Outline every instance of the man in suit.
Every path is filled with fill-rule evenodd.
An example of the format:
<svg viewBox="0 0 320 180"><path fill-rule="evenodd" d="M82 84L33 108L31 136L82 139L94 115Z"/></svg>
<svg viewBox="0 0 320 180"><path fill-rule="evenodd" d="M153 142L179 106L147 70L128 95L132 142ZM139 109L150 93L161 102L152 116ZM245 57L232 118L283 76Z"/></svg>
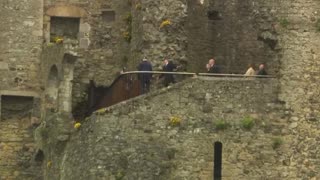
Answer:
<svg viewBox="0 0 320 180"><path fill-rule="evenodd" d="M207 65L206 64L207 72L208 73L220 73L220 70L218 66L216 65L215 64L215 60L214 59L210 59Z"/></svg>
<svg viewBox="0 0 320 180"><path fill-rule="evenodd" d="M268 75L265 69L265 64L263 63L259 65L259 69L257 73L257 75Z"/></svg>
<svg viewBox="0 0 320 180"><path fill-rule="evenodd" d="M138 76L141 83L141 92L142 94L148 92L150 90L150 86L152 75L152 73L140 73L142 74L138 74L140 75ZM145 58L144 58L141 63L140 63L138 67L138 71L152 71L152 66L150 62Z"/></svg>
<svg viewBox="0 0 320 180"><path fill-rule="evenodd" d="M163 63L162 71L163 70L165 72L172 72L178 67L170 61L169 62L166 58ZM164 76L164 85L165 87L169 86L170 83L175 83L174 77L173 74L162 74L160 77L160 78Z"/></svg>

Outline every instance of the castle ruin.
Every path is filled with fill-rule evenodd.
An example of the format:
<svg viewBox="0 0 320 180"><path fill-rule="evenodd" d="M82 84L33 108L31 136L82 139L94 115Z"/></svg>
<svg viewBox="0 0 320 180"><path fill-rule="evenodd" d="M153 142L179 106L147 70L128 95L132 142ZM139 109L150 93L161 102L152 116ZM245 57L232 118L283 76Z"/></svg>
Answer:
<svg viewBox="0 0 320 180"><path fill-rule="evenodd" d="M319 140L320 96L319 80L320 72L319 50L320 44L320 2L316 0L157 0L33 0L25 1L1 0L0 5L0 106L0 180L19 179L151 179L212 179L214 142L221 142L223 146L222 157L222 179L319 179L320 161L318 144ZM98 86L109 86L125 66L129 71L134 70L143 57L147 57L156 69L160 69L163 58L167 58L182 66L185 72L204 72L205 63L213 56L226 74L244 74L249 63L266 63L268 72L276 77L272 79L194 78L176 84L170 89L159 90L111 107L103 112L96 112L84 120L87 109L88 89L91 80ZM241 119L249 117L255 120L255 125L250 131L241 127ZM181 126L173 127L166 122L171 117L182 118ZM214 127L218 121L226 122L231 126L221 132ZM77 131L73 127L74 121L81 121L82 125Z"/></svg>

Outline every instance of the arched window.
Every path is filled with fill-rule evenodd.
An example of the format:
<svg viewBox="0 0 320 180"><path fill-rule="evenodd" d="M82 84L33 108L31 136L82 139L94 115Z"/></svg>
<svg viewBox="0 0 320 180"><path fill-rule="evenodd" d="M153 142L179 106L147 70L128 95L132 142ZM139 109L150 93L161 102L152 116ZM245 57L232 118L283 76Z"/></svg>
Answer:
<svg viewBox="0 0 320 180"><path fill-rule="evenodd" d="M46 91L46 102L48 106L53 108L56 107L58 96L58 88L59 84L58 73L58 69L56 65L53 65L50 69L50 71L48 77Z"/></svg>

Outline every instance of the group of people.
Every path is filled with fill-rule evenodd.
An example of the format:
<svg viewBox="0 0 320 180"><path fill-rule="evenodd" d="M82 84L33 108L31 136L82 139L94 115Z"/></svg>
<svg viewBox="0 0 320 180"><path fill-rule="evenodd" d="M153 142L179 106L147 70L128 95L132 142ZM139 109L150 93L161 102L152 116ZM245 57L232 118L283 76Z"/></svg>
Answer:
<svg viewBox="0 0 320 180"><path fill-rule="evenodd" d="M152 77L152 73L151 72L149 73L146 72L139 75L139 79L141 83L142 93L145 93L149 91L150 89L150 85ZM173 62L168 60L169 59L165 59L163 62L162 71L167 72L172 72L178 68L177 65L173 64ZM152 71L152 66L150 62L149 62L145 57L140 64L138 66L138 71ZM157 78L159 79L164 77L164 85L165 87L169 86L170 83L175 83L174 77L173 74L162 74Z"/></svg>
<svg viewBox="0 0 320 180"><path fill-rule="evenodd" d="M138 71L147 71L144 73L139 74L139 79L141 83L142 91L142 93L147 93L150 89L150 85L152 77L152 66L150 62L149 62L145 57L140 64L138 66ZM256 71L253 64L250 64L248 69L244 75L246 76L263 75L267 75L267 73L265 69L265 64L261 63L258 70ZM210 59L206 65L207 73L221 73L220 67L216 65L216 64L214 59ZM164 59L162 69L162 71L167 72L171 72L175 71L178 67L173 62L168 60L169 59ZM159 79L164 77L164 81L163 82L165 87L168 87L171 83L175 83L175 80L173 74L162 74L157 78Z"/></svg>
<svg viewBox="0 0 320 180"><path fill-rule="evenodd" d="M262 75L268 75L265 69L265 64L263 63L262 62L259 66L258 70L256 71L253 64L250 64L248 69L244 75L247 76Z"/></svg>
<svg viewBox="0 0 320 180"><path fill-rule="evenodd" d="M253 64L250 64L248 69L244 75L247 76L264 75L268 75L265 69L265 64L263 63L262 62L259 66L258 70L256 71ZM215 61L214 59L210 59L206 65L207 73L219 73L221 72L219 66L218 67L215 63Z"/></svg>

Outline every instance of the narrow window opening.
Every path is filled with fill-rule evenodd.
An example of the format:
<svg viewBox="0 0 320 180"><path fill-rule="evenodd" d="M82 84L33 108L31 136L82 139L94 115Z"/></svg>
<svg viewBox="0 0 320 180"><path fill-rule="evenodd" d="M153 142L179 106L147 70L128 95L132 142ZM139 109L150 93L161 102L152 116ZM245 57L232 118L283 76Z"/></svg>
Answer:
<svg viewBox="0 0 320 180"><path fill-rule="evenodd" d="M80 23L80 18L61 17L51 17L50 32L51 41L55 41L55 38L60 37L61 37L65 39L77 39L79 31Z"/></svg>
<svg viewBox="0 0 320 180"><path fill-rule="evenodd" d="M102 21L106 23L110 23L115 21L115 11L111 10L105 10L103 11L102 12L102 16L101 14L102 18Z"/></svg>
<svg viewBox="0 0 320 180"><path fill-rule="evenodd" d="M220 142L215 142L214 145L214 180L221 180L222 178L222 143Z"/></svg>
<svg viewBox="0 0 320 180"><path fill-rule="evenodd" d="M16 119L21 119L28 118L28 120L31 116L33 108L33 97L17 96L10 96L2 95L1 100L1 120Z"/></svg>
<svg viewBox="0 0 320 180"><path fill-rule="evenodd" d="M58 86L59 82L58 75L58 70L56 66L57 65L53 65L50 70L49 76L48 77L46 91L46 95L47 105L54 107L58 98Z"/></svg>

